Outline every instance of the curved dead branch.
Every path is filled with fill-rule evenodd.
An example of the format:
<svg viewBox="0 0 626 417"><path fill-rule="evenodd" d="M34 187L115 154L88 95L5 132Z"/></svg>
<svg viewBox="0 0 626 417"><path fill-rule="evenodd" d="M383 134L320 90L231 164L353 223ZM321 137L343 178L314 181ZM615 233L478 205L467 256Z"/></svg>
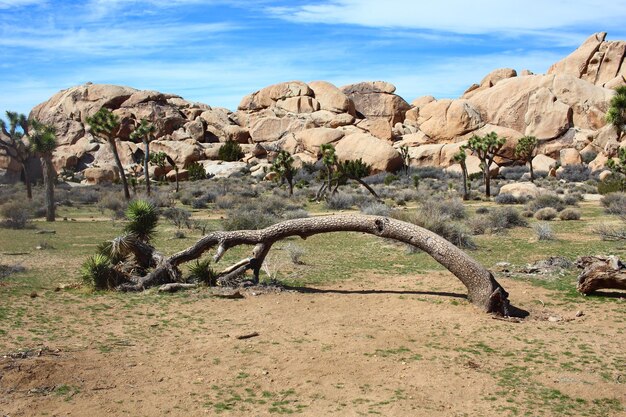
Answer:
<svg viewBox="0 0 626 417"><path fill-rule="evenodd" d="M137 290L174 281L180 275L178 265L201 257L204 252L217 247L214 258L217 262L228 249L240 245L255 245L252 256L239 262L224 272L231 273L252 270L256 281L258 279L259 271L267 253L275 242L291 236L298 236L304 239L317 234L335 232L360 232L395 240L417 247L427 253L456 276L468 288L468 299L474 304L485 311L509 315L509 307L508 294L495 279L492 274L464 252L438 235L413 224L385 217L354 214L305 218L285 221L260 230L232 231L213 232L203 237L192 246L165 259L148 275L135 279L133 285L128 285L122 290Z"/></svg>

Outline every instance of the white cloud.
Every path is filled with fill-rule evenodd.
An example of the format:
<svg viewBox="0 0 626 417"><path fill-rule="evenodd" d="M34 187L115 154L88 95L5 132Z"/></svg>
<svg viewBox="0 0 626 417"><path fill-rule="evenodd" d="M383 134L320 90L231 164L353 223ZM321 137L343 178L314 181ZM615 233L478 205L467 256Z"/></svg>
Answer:
<svg viewBox="0 0 626 417"><path fill-rule="evenodd" d="M209 40L213 35L237 29L233 25L225 23L188 24L184 25L168 23L169 24L132 24L113 26L103 26L97 25L78 28L51 28L39 27L35 29L28 27L6 29L0 39L0 46L18 48L29 48L42 51L56 51L77 54L121 56L130 51L140 56L152 52L156 49L162 50L172 46L184 45L190 41L203 40Z"/></svg>
<svg viewBox="0 0 626 417"><path fill-rule="evenodd" d="M37 0L0 0L0 9L7 9L27 6L40 4L44 2Z"/></svg>
<svg viewBox="0 0 626 417"><path fill-rule="evenodd" d="M626 5L625 1L605 2L601 6L588 0L527 0L523 1L477 0L472 1L462 0L419 1L414 0L328 0L321 2L313 2L299 6L271 7L266 10L278 17L298 22L341 24L350 24L374 27L391 27L436 30L456 33L471 34L502 32L519 32L556 29L587 23L621 24L626 18Z"/></svg>

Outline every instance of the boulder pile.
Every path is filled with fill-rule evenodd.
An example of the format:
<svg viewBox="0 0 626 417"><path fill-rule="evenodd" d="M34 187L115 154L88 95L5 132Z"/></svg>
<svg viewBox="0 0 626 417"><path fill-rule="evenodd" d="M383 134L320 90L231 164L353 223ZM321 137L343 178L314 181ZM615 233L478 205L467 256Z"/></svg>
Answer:
<svg viewBox="0 0 626 417"><path fill-rule="evenodd" d="M596 33L571 54L551 67L545 75L507 68L494 70L456 99L436 99L431 96L420 97L409 103L396 94L393 84L381 81L362 82L339 87L324 81L289 81L265 87L244 97L235 111L187 101L180 96L111 85L85 84L61 91L32 110L30 116L56 127L59 145L54 154L56 171L69 170L76 172L88 183L111 181L117 177L110 150L91 134L86 119L103 107L110 109L121 121L118 149L125 169L139 171L138 161L143 157L143 147L129 139L136 122L144 118L154 123L157 128L151 150L167 152L182 171L193 162L200 162L207 171L225 177L245 168L260 177L275 152L282 149L289 151L299 164L316 162L322 144L333 143L341 160L362 158L376 172L397 170L403 164L398 148L408 146L412 166L440 166L455 170L453 155L472 136L495 132L507 140L497 164L506 165L513 163L513 150L519 138L528 134L539 139L539 154L533 164L539 171L586 161L592 170L602 170L607 160L615 156L619 147L624 147L614 127L606 124L605 115L615 86L626 85L626 65L622 65L626 51L626 41L605 41L606 33ZM246 154L238 164L218 162L218 150L222 143L232 140L241 144ZM20 165L5 155L0 155L0 172L7 180L19 178ZM478 168L478 159L471 154L467 160L468 166Z"/></svg>

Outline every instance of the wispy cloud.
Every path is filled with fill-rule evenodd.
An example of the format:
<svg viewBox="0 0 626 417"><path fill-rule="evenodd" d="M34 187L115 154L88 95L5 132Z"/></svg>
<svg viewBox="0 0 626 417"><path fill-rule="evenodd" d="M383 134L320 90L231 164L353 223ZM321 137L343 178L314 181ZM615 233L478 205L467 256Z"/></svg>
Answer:
<svg viewBox="0 0 626 417"><path fill-rule="evenodd" d="M38 4L44 3L43 1L39 0L0 0L0 9L7 9L21 7Z"/></svg>
<svg viewBox="0 0 626 417"><path fill-rule="evenodd" d="M465 34L479 34L499 32L518 32L544 30L567 27L583 24L608 24L613 21L615 27L626 19L626 3L620 1L603 3L601 7L587 0L531 0L512 2L485 0L445 0L428 2L411 0L328 0L296 6L269 7L268 11L277 17L296 22L336 24L350 24L374 27L394 27L433 30Z"/></svg>
<svg viewBox="0 0 626 417"><path fill-rule="evenodd" d="M29 48L35 50L64 52L75 54L118 56L131 52L140 55L154 53L155 49L162 50L172 46L180 46L190 42L202 40L207 41L221 33L236 30L236 25L229 23L203 23L193 24L167 23L152 23L148 25L140 23L133 24L99 25L88 25L77 27L40 27L36 28L26 27L5 27L1 29L0 46L16 48Z"/></svg>

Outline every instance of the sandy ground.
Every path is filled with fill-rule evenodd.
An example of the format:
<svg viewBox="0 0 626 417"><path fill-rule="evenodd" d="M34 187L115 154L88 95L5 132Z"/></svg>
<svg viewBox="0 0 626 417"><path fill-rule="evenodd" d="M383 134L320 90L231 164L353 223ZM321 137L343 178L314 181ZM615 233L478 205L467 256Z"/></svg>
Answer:
<svg viewBox="0 0 626 417"><path fill-rule="evenodd" d="M40 295L32 303L50 303L49 316L57 318L55 337L43 335L45 342L28 354L0 356L0 416L189 416L212 415L259 416L296 413L313 416L337 415L434 416L581 415L625 416L626 394L626 302L554 301L548 291L521 281L500 278L515 304L533 313L522 324L497 320L475 308L464 299L464 287L448 273L436 272L420 277L365 276L361 279L308 290L271 293L245 292L242 299L216 298L204 289L182 295L133 295L132 302L123 295L82 297L67 291Z"/></svg>

